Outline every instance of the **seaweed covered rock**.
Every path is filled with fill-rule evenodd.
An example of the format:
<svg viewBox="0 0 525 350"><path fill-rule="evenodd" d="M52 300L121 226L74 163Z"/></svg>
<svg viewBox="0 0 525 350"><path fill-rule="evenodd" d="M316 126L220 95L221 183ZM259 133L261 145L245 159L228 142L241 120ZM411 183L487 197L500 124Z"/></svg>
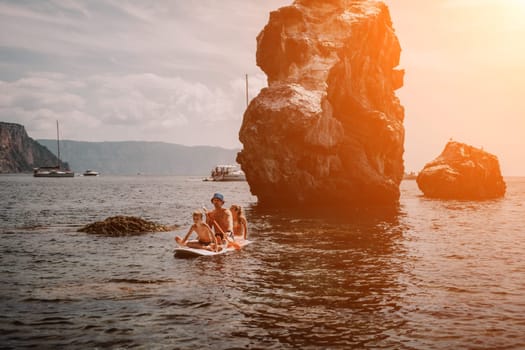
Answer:
<svg viewBox="0 0 525 350"><path fill-rule="evenodd" d="M482 150L462 143L451 141L446 146L442 153L434 160L426 165L417 177L417 183L420 189L425 195L432 198L477 200L495 198L503 196L506 190L506 186L500 171L500 167L497 157L489 153Z"/></svg>
<svg viewBox="0 0 525 350"><path fill-rule="evenodd" d="M130 216L114 216L101 221L86 225L78 230L78 232L82 232L112 236L124 236L135 235L152 232L165 232L173 230L174 227L159 224L136 217Z"/></svg>
<svg viewBox="0 0 525 350"><path fill-rule="evenodd" d="M365 1L337 0L324 1L296 0L293 4L272 12L268 23L257 37L257 64L268 76L268 87L263 89L247 108L239 134L243 147L237 158L244 171L252 193L258 197L259 203L272 206L293 205L389 204L398 202L399 186L403 176L404 110L394 92L403 85L404 71L398 68L401 48L393 28L388 8L383 2L370 0Z"/></svg>

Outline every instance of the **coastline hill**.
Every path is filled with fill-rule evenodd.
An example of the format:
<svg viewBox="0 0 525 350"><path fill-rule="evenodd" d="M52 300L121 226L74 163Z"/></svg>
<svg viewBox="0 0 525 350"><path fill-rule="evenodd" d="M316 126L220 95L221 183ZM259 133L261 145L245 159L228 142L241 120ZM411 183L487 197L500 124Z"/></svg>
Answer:
<svg viewBox="0 0 525 350"><path fill-rule="evenodd" d="M228 149L210 146L185 146L177 144L158 142L130 141L112 142L90 142L66 140L61 140L61 158L68 161L72 170L78 173L83 172L88 169L92 169L104 174L134 175L139 174L170 175L198 175L207 176L213 167L218 164L235 164L235 160L238 149ZM42 139L37 141L51 150L56 140Z"/></svg>
<svg viewBox="0 0 525 350"><path fill-rule="evenodd" d="M56 151L56 140L49 144L47 148L29 137L23 125L12 123L0 122L0 173L24 173L32 172L34 167L51 166L56 166L58 163L58 158L49 149L55 149ZM61 168L68 168L68 164L61 162Z"/></svg>

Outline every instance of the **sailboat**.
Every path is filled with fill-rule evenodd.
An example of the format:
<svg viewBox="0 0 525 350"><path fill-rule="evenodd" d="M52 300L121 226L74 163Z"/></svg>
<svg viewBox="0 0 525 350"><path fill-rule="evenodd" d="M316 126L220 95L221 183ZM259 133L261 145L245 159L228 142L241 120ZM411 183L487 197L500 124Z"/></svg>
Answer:
<svg viewBox="0 0 525 350"><path fill-rule="evenodd" d="M57 150L58 162L57 166L51 167L42 167L34 168L33 173L33 177L50 177L57 178L57 177L61 178L65 177L67 178L74 177L75 173L69 170L65 170L61 169L60 164L61 164L60 155L59 127L58 120L57 121Z"/></svg>

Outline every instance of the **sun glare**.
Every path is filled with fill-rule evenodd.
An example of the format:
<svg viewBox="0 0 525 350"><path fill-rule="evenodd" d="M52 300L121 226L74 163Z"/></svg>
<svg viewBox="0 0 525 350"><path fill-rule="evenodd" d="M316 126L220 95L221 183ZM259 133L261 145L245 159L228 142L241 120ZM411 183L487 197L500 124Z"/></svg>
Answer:
<svg viewBox="0 0 525 350"><path fill-rule="evenodd" d="M512 5L518 6L522 8L525 8L525 0L508 0L508 2Z"/></svg>
<svg viewBox="0 0 525 350"><path fill-rule="evenodd" d="M518 11L520 16L525 14L525 0L505 0L507 1L503 1L500 3L504 6L507 6L512 10ZM522 20L524 19L522 18L521 18Z"/></svg>
<svg viewBox="0 0 525 350"><path fill-rule="evenodd" d="M525 0L506 0L501 2L501 6L505 6L506 18L509 21L508 26L515 29L520 29L523 31L525 28Z"/></svg>

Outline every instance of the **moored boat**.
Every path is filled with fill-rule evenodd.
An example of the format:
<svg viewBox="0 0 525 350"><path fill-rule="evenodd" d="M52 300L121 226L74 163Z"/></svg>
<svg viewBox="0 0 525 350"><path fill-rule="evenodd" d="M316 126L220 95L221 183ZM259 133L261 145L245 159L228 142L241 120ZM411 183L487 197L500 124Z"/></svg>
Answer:
<svg viewBox="0 0 525 350"><path fill-rule="evenodd" d="M57 157L58 163L56 166L50 167L49 166L43 167L33 168L33 177L44 177L63 178L65 177L70 178L75 176L74 172L68 169L61 169L60 149L59 132L59 125L57 119Z"/></svg>
<svg viewBox="0 0 525 350"><path fill-rule="evenodd" d="M58 167L44 167L34 168L33 172L33 176L36 177L52 177L56 178L69 177L74 177L75 173L69 170L63 170L59 168L61 167L56 166Z"/></svg>
<svg viewBox="0 0 525 350"><path fill-rule="evenodd" d="M99 172L89 169L87 169L83 174L83 176L98 176L99 174Z"/></svg>
<svg viewBox="0 0 525 350"><path fill-rule="evenodd" d="M204 179L206 181L246 181L246 177L244 172L234 165L217 165L212 169L210 178Z"/></svg>

